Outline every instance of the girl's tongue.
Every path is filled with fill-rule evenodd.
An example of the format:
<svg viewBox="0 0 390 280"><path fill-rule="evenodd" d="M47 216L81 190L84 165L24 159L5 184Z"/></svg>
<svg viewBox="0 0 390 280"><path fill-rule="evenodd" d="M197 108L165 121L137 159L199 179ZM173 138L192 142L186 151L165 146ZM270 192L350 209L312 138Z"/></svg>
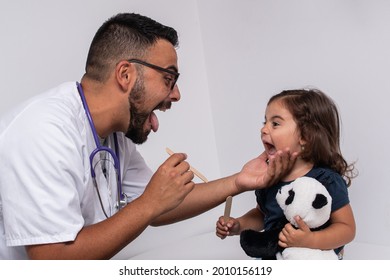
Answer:
<svg viewBox="0 0 390 280"><path fill-rule="evenodd" d="M155 132L158 130L159 126L159 122L157 117L155 113L153 112L152 111L149 117L149 120L151 124L151 127L154 133Z"/></svg>

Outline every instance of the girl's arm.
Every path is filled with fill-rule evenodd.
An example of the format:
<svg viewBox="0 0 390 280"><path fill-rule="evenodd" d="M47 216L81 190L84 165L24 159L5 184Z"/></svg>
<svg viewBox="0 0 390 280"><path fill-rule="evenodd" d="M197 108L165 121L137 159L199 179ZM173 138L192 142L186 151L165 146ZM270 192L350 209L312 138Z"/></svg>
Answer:
<svg viewBox="0 0 390 280"><path fill-rule="evenodd" d="M298 216L296 219L299 228L295 229L291 224L287 224L279 235L279 245L284 248L289 247L302 247L325 250L338 248L352 241L355 237L356 227L354 218L351 206L348 204L331 213L330 222L331 220L331 225L323 230L317 231L311 231L307 225Z"/></svg>

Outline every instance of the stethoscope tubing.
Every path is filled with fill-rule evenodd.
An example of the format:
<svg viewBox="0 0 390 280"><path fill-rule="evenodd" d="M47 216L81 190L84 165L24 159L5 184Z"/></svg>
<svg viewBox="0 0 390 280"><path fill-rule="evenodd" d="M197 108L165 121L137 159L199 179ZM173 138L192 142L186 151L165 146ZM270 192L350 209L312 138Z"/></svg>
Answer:
<svg viewBox="0 0 390 280"><path fill-rule="evenodd" d="M117 176L118 199L117 203L118 211L122 208L124 204L126 204L125 200L127 200L125 195L122 191L121 176L120 167L119 152L119 148L118 141L116 132L113 134L114 136L115 153L111 148L101 145L97 134L95 126L86 101L84 92L80 83L76 82L77 87L88 121L90 125L96 146L96 147L91 153L89 157L90 164L91 168L91 176L96 185L96 174L93 167L93 160L96 154L103 151L108 152L114 160L114 166Z"/></svg>

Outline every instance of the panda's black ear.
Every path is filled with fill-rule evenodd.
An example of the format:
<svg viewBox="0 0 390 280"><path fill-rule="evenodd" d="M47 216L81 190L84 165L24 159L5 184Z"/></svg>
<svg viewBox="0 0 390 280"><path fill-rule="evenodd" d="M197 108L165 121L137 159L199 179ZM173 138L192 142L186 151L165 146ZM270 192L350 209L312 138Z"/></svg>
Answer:
<svg viewBox="0 0 390 280"><path fill-rule="evenodd" d="M285 203L285 205L288 205L292 203L294 199L295 193L293 189L292 189L290 190L289 191L289 195L286 200Z"/></svg>
<svg viewBox="0 0 390 280"><path fill-rule="evenodd" d="M319 209L323 207L328 204L328 200L327 200L326 196L325 196L322 194L317 194L313 202L312 203L313 208L315 209Z"/></svg>

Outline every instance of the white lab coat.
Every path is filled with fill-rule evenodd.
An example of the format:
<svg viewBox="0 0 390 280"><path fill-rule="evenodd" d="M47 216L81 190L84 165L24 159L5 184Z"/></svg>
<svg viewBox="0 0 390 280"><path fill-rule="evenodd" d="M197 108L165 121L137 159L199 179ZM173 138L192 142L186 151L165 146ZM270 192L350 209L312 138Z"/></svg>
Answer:
<svg viewBox="0 0 390 280"><path fill-rule="evenodd" d="M68 82L35 97L1 118L0 125L0 259L22 259L27 258L23 245L73 241L82 227L99 222L105 218L91 177L89 155L96 147L92 134L75 82ZM153 174L132 142L121 133L117 133L121 168L122 186L131 201L140 195ZM116 203L116 184L114 189L102 191L102 200L110 200L113 208ZM108 146L114 149L113 137L108 137ZM107 209L109 213L116 209ZM100 187L105 182L98 182ZM111 198L107 195L111 191Z"/></svg>

